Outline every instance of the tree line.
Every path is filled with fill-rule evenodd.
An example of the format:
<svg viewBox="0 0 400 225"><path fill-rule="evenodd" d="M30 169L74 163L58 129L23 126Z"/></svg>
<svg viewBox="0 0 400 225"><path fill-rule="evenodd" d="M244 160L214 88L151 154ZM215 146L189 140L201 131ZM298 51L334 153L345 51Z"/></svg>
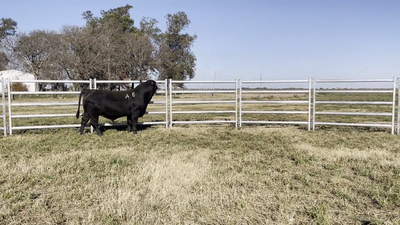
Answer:
<svg viewBox="0 0 400 225"><path fill-rule="evenodd" d="M143 18L136 27L129 13L132 5L127 5L100 12L101 16L97 17L90 11L82 12L82 17L86 22L84 26L77 26L63 25L59 32L44 30L34 30L28 33L17 32L17 22L10 18L1 18L0 25L0 70L11 69L19 69L36 75L37 79L72 80L86 80L90 78L95 78L101 80L106 80L168 79L185 80L194 78L195 74L196 58L191 48L197 36L184 32L190 24L188 16L183 12L166 15L166 28L163 32L158 26L158 21L152 18Z"/></svg>

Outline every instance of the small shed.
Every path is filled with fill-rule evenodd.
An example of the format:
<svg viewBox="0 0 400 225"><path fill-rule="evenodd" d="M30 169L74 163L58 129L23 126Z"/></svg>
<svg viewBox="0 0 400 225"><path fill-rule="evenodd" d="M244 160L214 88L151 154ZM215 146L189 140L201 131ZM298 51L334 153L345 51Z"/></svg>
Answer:
<svg viewBox="0 0 400 225"><path fill-rule="evenodd" d="M26 73L21 71L15 70L3 70L5 71L0 71L0 79L3 77L6 83L9 79L10 79L14 81L17 80L36 80L36 76L30 73ZM36 90L36 83L28 83L22 82L28 87L28 91L31 92L35 92ZM0 92L1 90L1 84L0 86ZM5 87L6 88L7 88L6 84Z"/></svg>

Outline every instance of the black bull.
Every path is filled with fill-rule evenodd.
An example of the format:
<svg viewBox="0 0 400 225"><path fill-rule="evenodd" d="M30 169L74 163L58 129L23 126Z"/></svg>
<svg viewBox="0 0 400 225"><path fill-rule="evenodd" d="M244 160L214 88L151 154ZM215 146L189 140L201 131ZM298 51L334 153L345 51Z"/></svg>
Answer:
<svg viewBox="0 0 400 225"><path fill-rule="evenodd" d="M135 88L125 91L115 91L93 90L89 90L85 89L81 91L79 98L78 109L76 115L79 119L79 113L81 98L83 95L83 99L82 103L84 111L81 122L80 131L81 136L84 132L84 128L90 119L90 123L96 131L99 136L103 135L99 128L98 123L99 116L102 116L111 120L126 116L127 117L128 131L132 131L135 135L137 132L137 126L138 118L143 116L145 113L148 105L153 96L158 88L156 82L152 80L147 81L142 83Z"/></svg>

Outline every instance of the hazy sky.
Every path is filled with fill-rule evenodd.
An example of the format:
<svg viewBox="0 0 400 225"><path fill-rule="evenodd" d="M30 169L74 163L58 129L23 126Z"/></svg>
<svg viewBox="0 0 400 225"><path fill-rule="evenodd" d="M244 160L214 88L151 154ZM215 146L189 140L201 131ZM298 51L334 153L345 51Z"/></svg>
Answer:
<svg viewBox="0 0 400 225"><path fill-rule="evenodd" d="M52 0L0 0L0 17L11 18L18 22L18 31L28 31L39 29L59 31L62 25L85 25L81 15L85 11L90 10L96 16L100 16L100 11L127 5L133 5L130 13L137 26L142 16L158 19L160 29L165 29L165 15L184 11L192 21L187 32L198 36L192 49L197 57L196 76L194 80L213 80L215 73L217 80L230 80L234 79L251 80L270 79L347 78L390 78L400 76L400 0L212 0L138 0L134 1L79 0L60 1Z"/></svg>

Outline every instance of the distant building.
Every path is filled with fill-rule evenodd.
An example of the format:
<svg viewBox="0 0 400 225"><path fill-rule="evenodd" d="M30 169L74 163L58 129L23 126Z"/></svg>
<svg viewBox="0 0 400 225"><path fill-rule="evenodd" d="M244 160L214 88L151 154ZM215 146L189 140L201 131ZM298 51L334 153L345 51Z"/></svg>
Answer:
<svg viewBox="0 0 400 225"><path fill-rule="evenodd" d="M14 81L17 80L36 80L36 76L30 73L26 73L21 71L15 70L6 70L4 71L0 71L0 79L3 77L5 81L9 80L10 79ZM35 92L36 90L36 83L34 83L22 82L28 87L28 91L31 92ZM7 91L7 87L5 84L5 88ZM0 87L0 92L1 90L1 85Z"/></svg>

